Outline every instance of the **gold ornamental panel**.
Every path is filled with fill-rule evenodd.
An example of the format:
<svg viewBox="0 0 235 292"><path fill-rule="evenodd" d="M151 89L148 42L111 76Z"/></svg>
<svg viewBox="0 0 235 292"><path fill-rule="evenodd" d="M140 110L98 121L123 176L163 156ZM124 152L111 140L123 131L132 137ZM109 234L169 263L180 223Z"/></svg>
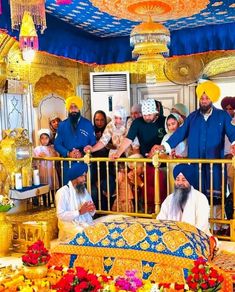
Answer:
<svg viewBox="0 0 235 292"><path fill-rule="evenodd" d="M235 55L231 55L233 56L229 56L215 59L208 63L203 72L205 74L209 77L214 76L219 74L224 73L235 70Z"/></svg>
<svg viewBox="0 0 235 292"><path fill-rule="evenodd" d="M51 73L53 74L42 76L39 80L35 85L34 92L33 106L37 108L39 104L42 99L46 96L50 94L56 94L65 99L75 93L73 86L67 79L54 73Z"/></svg>
<svg viewBox="0 0 235 292"><path fill-rule="evenodd" d="M198 13L205 8L209 4L209 0L199 0L201 1L193 0L174 0L170 1L166 0L118 0L114 1L106 0L90 0L100 11L105 12L117 17L131 20L136 21L147 21L150 15L153 20L161 21L165 21L171 19L176 19L184 17L188 17Z"/></svg>

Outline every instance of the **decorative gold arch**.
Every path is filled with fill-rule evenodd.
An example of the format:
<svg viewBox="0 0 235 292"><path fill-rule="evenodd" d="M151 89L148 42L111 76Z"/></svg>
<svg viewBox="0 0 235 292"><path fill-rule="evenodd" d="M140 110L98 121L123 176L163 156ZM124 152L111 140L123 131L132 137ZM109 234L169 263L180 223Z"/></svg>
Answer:
<svg viewBox="0 0 235 292"><path fill-rule="evenodd" d="M65 99L70 96L75 94L75 91L72 84L69 81L69 80L61 76L59 76L55 73L51 73L53 74L42 76L36 83L34 89L33 107L38 107L39 104L42 99L46 96L50 94L56 94Z"/></svg>

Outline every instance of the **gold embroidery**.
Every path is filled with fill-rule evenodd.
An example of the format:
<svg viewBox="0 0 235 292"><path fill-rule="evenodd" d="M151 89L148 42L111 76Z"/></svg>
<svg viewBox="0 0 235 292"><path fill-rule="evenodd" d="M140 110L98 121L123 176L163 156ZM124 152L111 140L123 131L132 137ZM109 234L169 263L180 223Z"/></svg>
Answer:
<svg viewBox="0 0 235 292"><path fill-rule="evenodd" d="M183 249L183 253L187 256L189 256L193 254L193 252L191 248L192 247L187 247Z"/></svg>
<svg viewBox="0 0 235 292"><path fill-rule="evenodd" d="M114 240L115 239L121 235L119 233L115 231L115 232L111 234L111 236Z"/></svg>
<svg viewBox="0 0 235 292"><path fill-rule="evenodd" d="M188 242L188 239L182 232L174 230L175 231L170 231L163 234L162 236L162 240L168 249L173 252L175 251Z"/></svg>
<svg viewBox="0 0 235 292"><path fill-rule="evenodd" d="M145 227L147 231L152 231L153 229L153 225L148 225Z"/></svg>
<svg viewBox="0 0 235 292"><path fill-rule="evenodd" d="M111 258L110 257L104 260L104 265L107 266L112 266L113 262Z"/></svg>
<svg viewBox="0 0 235 292"><path fill-rule="evenodd" d="M144 242L140 244L141 249L145 250L149 248L150 245L149 244L147 241L144 241Z"/></svg>
<svg viewBox="0 0 235 292"><path fill-rule="evenodd" d="M130 260L119 258L121 259L115 259L115 260L111 269L110 272L111 275L119 275L124 276L126 271L129 270L136 270L137 272L136 276L142 278L142 265L140 261L134 260Z"/></svg>
<svg viewBox="0 0 235 292"><path fill-rule="evenodd" d="M78 256L74 263L74 267L78 266L85 267L90 270L96 273L102 273L103 271L103 261L102 257L96 257L85 255L80 255L82 256Z"/></svg>
<svg viewBox="0 0 235 292"><path fill-rule="evenodd" d="M109 239L105 239L101 241L102 245L104 246L108 246L110 244L110 240Z"/></svg>
<svg viewBox="0 0 235 292"><path fill-rule="evenodd" d="M150 240L153 242L156 242L159 238L160 237L156 234L154 234L150 236Z"/></svg>
<svg viewBox="0 0 235 292"><path fill-rule="evenodd" d="M172 266L169 262L169 265L158 265L156 264L153 268L152 273L149 278L150 281L165 282L167 278L167 282L176 282L180 283L184 282L184 280L183 271L178 267L176 267Z"/></svg>
<svg viewBox="0 0 235 292"><path fill-rule="evenodd" d="M152 267L148 264L147 263L144 267L143 265L143 272L146 273L150 273L152 271Z"/></svg>
<svg viewBox="0 0 235 292"><path fill-rule="evenodd" d="M125 229L122 233L124 239L127 241L128 245L132 246L135 245L146 238L147 234L145 230L141 224L136 223L132 225L131 225Z"/></svg>
<svg viewBox="0 0 235 292"><path fill-rule="evenodd" d="M86 240L82 237L79 237L79 239L78 237L76 241L78 245L82 245L85 241Z"/></svg>
<svg viewBox="0 0 235 292"><path fill-rule="evenodd" d="M184 222L175 222L178 227L183 230L186 231L198 234L197 228L194 226Z"/></svg>
<svg viewBox="0 0 235 292"><path fill-rule="evenodd" d="M107 227L102 223L99 223L93 226L88 227L90 228L86 228L85 227L84 232L89 239L91 243L95 244L102 240L104 238L109 234L109 231Z"/></svg>
<svg viewBox="0 0 235 292"><path fill-rule="evenodd" d="M122 239L121 239L117 241L117 246L119 247L123 247L125 245L125 241Z"/></svg>
<svg viewBox="0 0 235 292"><path fill-rule="evenodd" d="M161 243L156 246L156 250L160 252L166 249L166 247Z"/></svg>

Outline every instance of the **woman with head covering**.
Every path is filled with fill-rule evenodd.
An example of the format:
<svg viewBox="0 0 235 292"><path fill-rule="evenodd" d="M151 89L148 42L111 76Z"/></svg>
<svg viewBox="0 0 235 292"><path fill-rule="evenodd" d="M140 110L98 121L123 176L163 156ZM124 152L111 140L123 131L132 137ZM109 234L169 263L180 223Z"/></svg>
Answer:
<svg viewBox="0 0 235 292"><path fill-rule="evenodd" d="M50 138L51 144L54 144L54 142L57 131L59 124L61 121L61 120L58 114L55 113L53 114L49 117L49 122L50 134Z"/></svg>
<svg viewBox="0 0 235 292"><path fill-rule="evenodd" d="M91 152L95 152L103 148L104 147L111 141L114 149L110 149L109 154L109 156L116 152L127 133L126 124L126 120L127 116L125 108L121 106L116 106L113 113L113 118L107 125L99 141L92 147L90 145L85 147L83 151L87 151L90 150Z"/></svg>
<svg viewBox="0 0 235 292"><path fill-rule="evenodd" d="M165 127L167 134L164 136L161 144L162 144L169 139L172 134L183 124L183 120L181 116L179 114L175 113L172 113L166 117L165 123ZM187 157L187 145L185 140L181 142L174 148L176 149L172 149L171 155L174 157L178 158Z"/></svg>
<svg viewBox="0 0 235 292"><path fill-rule="evenodd" d="M183 104L182 103L178 103L174 105L171 110L171 113L176 113L181 116L184 121L189 114L189 111L187 107Z"/></svg>
<svg viewBox="0 0 235 292"><path fill-rule="evenodd" d="M176 113L170 113L172 114L168 115L165 121L165 127L167 134L164 136L161 144L164 144L177 129L183 124L183 120L181 116ZM170 156L174 158L180 158L187 157L187 144L186 140L185 140L181 142L171 151ZM175 165L175 164L170 163L169 165L168 163L169 171L169 180L168 178L169 184L169 191L172 192L174 188L174 180L172 172Z"/></svg>

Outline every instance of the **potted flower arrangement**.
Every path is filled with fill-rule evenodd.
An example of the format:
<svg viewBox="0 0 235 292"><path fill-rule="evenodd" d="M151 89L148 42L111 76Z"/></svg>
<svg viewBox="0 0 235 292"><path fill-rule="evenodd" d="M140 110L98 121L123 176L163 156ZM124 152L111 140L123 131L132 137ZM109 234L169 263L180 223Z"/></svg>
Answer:
<svg viewBox="0 0 235 292"><path fill-rule="evenodd" d="M6 213L13 207L14 207L14 203L13 202L8 196L0 194L0 243L1 241L0 248L0 256L6 256L9 251L10 245L11 247L12 231L12 224L8 221L6 217Z"/></svg>
<svg viewBox="0 0 235 292"><path fill-rule="evenodd" d="M217 270L207 264L206 265L206 260L201 257L199 257L195 262L194 260L194 265L190 271L188 276L186 279L188 285L190 290L193 291L200 292L204 291L205 292L213 292L220 291L221 287L221 283L222 283L224 279L223 276L218 273Z"/></svg>
<svg viewBox="0 0 235 292"><path fill-rule="evenodd" d="M45 277L47 273L47 267L46 265L50 259L50 255L48 250L45 248L44 243L40 240L39 240L30 246L29 246L26 252L22 257L23 267L25 276L30 279L36 279Z"/></svg>
<svg viewBox="0 0 235 292"><path fill-rule="evenodd" d="M0 195L0 212L5 212L9 211L13 206L14 208L14 204L13 200L11 200L8 196L2 195Z"/></svg>

